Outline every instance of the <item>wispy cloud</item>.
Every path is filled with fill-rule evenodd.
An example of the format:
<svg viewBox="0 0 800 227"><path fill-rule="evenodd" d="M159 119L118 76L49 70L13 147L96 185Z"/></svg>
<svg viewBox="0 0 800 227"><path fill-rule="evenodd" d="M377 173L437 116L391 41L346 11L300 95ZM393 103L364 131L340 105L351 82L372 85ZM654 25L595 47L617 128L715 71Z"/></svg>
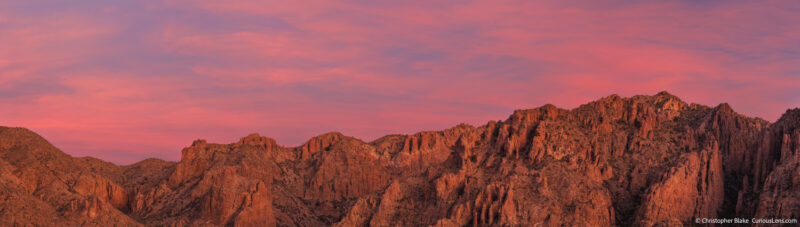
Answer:
<svg viewBox="0 0 800 227"><path fill-rule="evenodd" d="M0 7L0 106L0 124L33 128L70 154L94 156L125 164L151 156L176 160L180 149L197 137L225 143L252 132L259 132L288 145L297 145L310 136L336 130L368 140L384 134L440 129L462 122L480 124L491 119L502 119L514 109L535 107L549 102L567 109L614 92L623 95L652 94L665 89L691 102L713 105L725 101L744 114L774 120L787 108L800 105L800 9L793 1L659 2L588 1L376 1L277 1L235 0L89 1L78 3L39 1L1 1Z"/></svg>

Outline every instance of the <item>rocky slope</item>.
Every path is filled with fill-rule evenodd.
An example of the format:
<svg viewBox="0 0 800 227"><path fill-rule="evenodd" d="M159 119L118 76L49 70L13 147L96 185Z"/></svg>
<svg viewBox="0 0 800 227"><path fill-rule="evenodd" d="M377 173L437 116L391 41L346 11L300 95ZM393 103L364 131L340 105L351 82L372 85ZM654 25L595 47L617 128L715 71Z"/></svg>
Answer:
<svg viewBox="0 0 800 227"><path fill-rule="evenodd" d="M0 128L0 225L179 226L451 226L631 226L679 226L694 223L695 218L741 217L800 218L800 109L790 110L775 123L736 114L727 104L710 107L686 103L665 92L656 95L625 98L613 95L568 111L547 105L534 109L516 111L505 121L491 121L480 127L461 125L441 131L386 136L369 143L337 133L316 136L300 147L282 147L272 139L253 134L231 144L212 144L200 139L182 151L182 160L177 163L151 159L127 166L118 166L92 158L74 158L65 154L31 131L20 128Z"/></svg>

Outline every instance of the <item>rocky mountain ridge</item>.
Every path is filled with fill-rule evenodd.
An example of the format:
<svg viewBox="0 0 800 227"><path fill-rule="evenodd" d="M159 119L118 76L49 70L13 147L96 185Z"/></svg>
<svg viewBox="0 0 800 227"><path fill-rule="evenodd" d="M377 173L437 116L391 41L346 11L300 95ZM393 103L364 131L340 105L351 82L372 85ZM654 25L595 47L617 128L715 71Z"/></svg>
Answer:
<svg viewBox="0 0 800 227"><path fill-rule="evenodd" d="M695 218L800 218L800 109L789 110L775 123L737 114L726 103L713 107L687 103L665 92L654 95L625 98L614 95L568 110L549 105L533 109L515 111L508 119L475 127L463 124L445 130L386 136L369 143L337 133L328 133L312 138L300 147L281 147L273 139L252 134L233 144L215 144L199 139L183 150L180 163L149 159L129 166L119 166L93 158L74 158L65 154L31 131L20 128L0 128L0 226L40 225L203 226L531 226L539 225L602 226L680 226L694 223Z"/></svg>

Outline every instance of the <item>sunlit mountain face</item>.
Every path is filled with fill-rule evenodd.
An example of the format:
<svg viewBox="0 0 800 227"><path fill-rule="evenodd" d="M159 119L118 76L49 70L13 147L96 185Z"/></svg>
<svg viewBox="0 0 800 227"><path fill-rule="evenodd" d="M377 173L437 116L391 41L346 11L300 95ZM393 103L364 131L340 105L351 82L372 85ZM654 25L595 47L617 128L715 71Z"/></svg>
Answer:
<svg viewBox="0 0 800 227"><path fill-rule="evenodd" d="M0 226L639 226L707 226L733 224L748 226L796 226L800 215L800 15L800 4L794 1L535 1L510 0L418 1L129 0L106 1L0 0Z"/></svg>
<svg viewBox="0 0 800 227"><path fill-rule="evenodd" d="M27 128L0 128L0 225L169 226L534 226L679 226L715 223L776 224L795 225L800 214L797 177L800 164L800 109L789 110L775 123L738 114L726 102L713 107L687 103L665 91L652 96L623 97L612 95L568 110L549 105L513 112L507 119L476 126L461 124L438 131L426 131L408 135L388 135L368 142L336 132L318 135L295 147L281 146L272 138L251 134L232 143L220 144L198 139L180 152L181 161L173 162L150 158L131 165L121 166L90 157L74 158L64 153Z"/></svg>

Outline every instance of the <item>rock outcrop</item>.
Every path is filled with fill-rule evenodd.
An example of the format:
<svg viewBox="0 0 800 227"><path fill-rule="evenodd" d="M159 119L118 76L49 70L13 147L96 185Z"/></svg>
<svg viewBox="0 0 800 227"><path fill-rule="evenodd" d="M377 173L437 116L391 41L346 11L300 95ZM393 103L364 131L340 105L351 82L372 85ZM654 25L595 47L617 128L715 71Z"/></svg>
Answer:
<svg viewBox="0 0 800 227"><path fill-rule="evenodd" d="M763 183L763 187L755 188L758 193L758 204L755 216L767 218L775 218L796 217L800 216L800 109L794 109L786 112L782 118L772 126L769 132L765 134L765 141L770 141L770 145L765 145L766 151L770 153L764 159L775 163L767 166L775 166L774 169L767 174ZM767 164L770 162L761 162Z"/></svg>
<svg viewBox="0 0 800 227"><path fill-rule="evenodd" d="M549 105L533 109L515 111L507 120L490 122L478 127L463 124L446 130L386 136L369 143L334 132L315 137L298 147L282 147L273 139L253 134L231 144L215 144L199 139L183 150L180 163L149 159L129 166L119 166L92 158L74 158L65 154L31 131L20 128L0 128L0 225L175 226L613 226L678 226L694 224L695 218L799 218L800 211L800 109L790 110L775 123L736 114L727 103L712 107L687 103L665 92L656 95L625 98L614 95L568 110Z"/></svg>

